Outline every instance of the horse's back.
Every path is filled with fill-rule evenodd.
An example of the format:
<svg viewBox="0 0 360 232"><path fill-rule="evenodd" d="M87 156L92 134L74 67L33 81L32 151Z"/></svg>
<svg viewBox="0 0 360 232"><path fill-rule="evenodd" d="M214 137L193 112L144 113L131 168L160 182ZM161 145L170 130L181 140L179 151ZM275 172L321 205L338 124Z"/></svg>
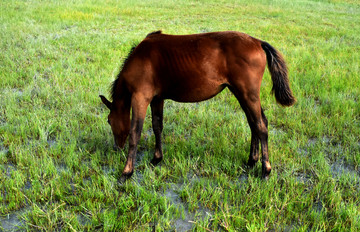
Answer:
<svg viewBox="0 0 360 232"><path fill-rule="evenodd" d="M191 102L205 100L214 96L220 92L224 87L231 84L231 79L242 73L249 73L257 65L263 66L259 72L264 69L264 53L261 48L261 43L257 40L244 33L230 31L228 32L218 32L188 35L169 35L158 32L149 34L136 48L132 57L132 74L128 78L134 88L143 86L141 91L144 91L144 87L163 97L183 102Z"/></svg>

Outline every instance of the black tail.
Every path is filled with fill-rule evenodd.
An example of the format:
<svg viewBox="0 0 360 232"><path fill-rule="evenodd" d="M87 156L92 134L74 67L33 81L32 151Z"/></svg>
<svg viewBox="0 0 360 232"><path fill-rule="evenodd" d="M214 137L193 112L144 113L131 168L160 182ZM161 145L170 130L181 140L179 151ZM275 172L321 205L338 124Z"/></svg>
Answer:
<svg viewBox="0 0 360 232"><path fill-rule="evenodd" d="M276 99L278 103L284 106L290 106L294 104L296 100L295 99L290 88L288 77L288 72L287 67L283 58L281 54L273 47L269 43L262 41L261 45L266 54L268 66L272 79L273 84L272 93L274 93Z"/></svg>

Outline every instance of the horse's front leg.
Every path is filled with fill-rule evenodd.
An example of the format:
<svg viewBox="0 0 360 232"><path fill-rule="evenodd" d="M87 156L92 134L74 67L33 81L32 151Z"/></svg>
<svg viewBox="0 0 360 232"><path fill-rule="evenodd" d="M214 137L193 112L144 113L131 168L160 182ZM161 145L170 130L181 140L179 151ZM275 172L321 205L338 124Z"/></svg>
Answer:
<svg viewBox="0 0 360 232"><path fill-rule="evenodd" d="M150 105L151 105L152 117L152 123L153 129L155 136L156 141L155 148L155 153L153 158L151 162L151 164L156 165L163 159L161 136L161 135L163 128L163 112L164 100L162 99L155 99L157 98L153 99Z"/></svg>
<svg viewBox="0 0 360 232"><path fill-rule="evenodd" d="M129 150L127 160L122 174L123 178L127 179L133 174L135 161L136 159L137 146L140 139L147 108L149 104L149 102L146 97L141 94L133 94L131 101L132 111L132 117L129 138Z"/></svg>

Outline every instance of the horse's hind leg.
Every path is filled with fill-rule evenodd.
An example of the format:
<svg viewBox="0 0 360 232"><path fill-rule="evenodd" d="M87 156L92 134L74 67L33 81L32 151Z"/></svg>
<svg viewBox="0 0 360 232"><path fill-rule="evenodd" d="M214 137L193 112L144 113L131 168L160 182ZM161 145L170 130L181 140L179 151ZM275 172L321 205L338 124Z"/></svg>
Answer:
<svg viewBox="0 0 360 232"><path fill-rule="evenodd" d="M251 126L251 133L252 135L251 140L250 153L248 163L249 166L252 167L256 164L259 158L259 143L260 141L258 137L256 132L256 128L254 126ZM268 122L266 117L262 108L261 109L261 113L262 119L266 127L267 129L268 127ZM252 123L250 124L252 125Z"/></svg>
<svg viewBox="0 0 360 232"><path fill-rule="evenodd" d="M262 108L261 107L262 123L262 129L259 129L263 131L259 133L262 133L263 140L261 140L262 157L262 161L263 177L267 178L271 171L271 166L269 161L268 148L268 121L266 117Z"/></svg>
<svg viewBox="0 0 360 232"><path fill-rule="evenodd" d="M239 89L232 87L230 89L234 94L237 98L243 109L247 117L249 125L251 129L252 137L251 141L250 154L248 163L251 167L258 161L259 155L259 140L261 145L262 159L262 169L263 177L267 178L271 171L271 166L269 161L268 150L268 137L267 120L262 110L260 102L259 91L250 91L247 89Z"/></svg>
<svg viewBox="0 0 360 232"><path fill-rule="evenodd" d="M242 107L246 113L251 130L252 136L252 142L250 152L249 161L248 163L253 165L258 161L259 155L258 142L260 141L261 146L262 158L262 173L264 178L268 177L271 171L271 166L269 161L268 148L268 136L267 121L265 115L261 112L262 110L260 105L260 101L254 102L248 102L246 101L241 103Z"/></svg>
<svg viewBox="0 0 360 232"><path fill-rule="evenodd" d="M165 100L161 99L154 98L151 103L152 119L152 123L153 129L155 136L156 141L155 148L155 153L153 158L151 162L154 165L158 164L163 158L162 148L161 135L163 128L163 111L164 101Z"/></svg>

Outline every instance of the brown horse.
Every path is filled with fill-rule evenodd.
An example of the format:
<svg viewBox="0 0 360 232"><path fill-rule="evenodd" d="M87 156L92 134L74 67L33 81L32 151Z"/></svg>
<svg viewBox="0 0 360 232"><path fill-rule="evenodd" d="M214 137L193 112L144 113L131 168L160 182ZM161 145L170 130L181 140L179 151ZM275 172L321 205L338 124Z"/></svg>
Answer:
<svg viewBox="0 0 360 232"><path fill-rule="evenodd" d="M123 148L127 137L129 135L129 147L127 161L121 177L126 179L133 174L138 142L140 138L147 109L150 104L152 115L152 124L156 140L155 153L151 163L155 165L163 159L161 136L163 125L163 113L164 99L169 99L180 102L197 102L209 99L218 94L226 87L235 95L246 115L251 131L251 145L248 165L253 167L259 158L259 141L261 145L262 157L262 169L263 177L268 177L271 171L268 153L268 123L260 104L260 86L267 61L273 84L272 90L278 103L284 106L290 106L296 102L289 85L287 68L284 60L279 52L266 42L254 38L246 34L232 31L187 35L167 35L157 31L147 35L143 41L132 49L124 63L122 68L112 86L112 102L108 101L104 96L100 95L102 102L111 110L107 120L111 126L114 137L116 148ZM132 109L132 117L130 120L130 109Z"/></svg>

